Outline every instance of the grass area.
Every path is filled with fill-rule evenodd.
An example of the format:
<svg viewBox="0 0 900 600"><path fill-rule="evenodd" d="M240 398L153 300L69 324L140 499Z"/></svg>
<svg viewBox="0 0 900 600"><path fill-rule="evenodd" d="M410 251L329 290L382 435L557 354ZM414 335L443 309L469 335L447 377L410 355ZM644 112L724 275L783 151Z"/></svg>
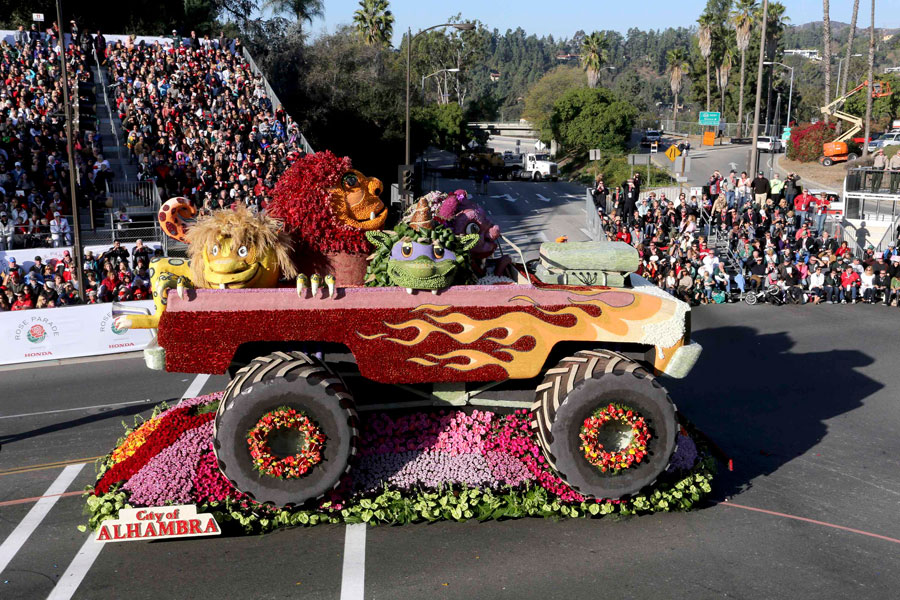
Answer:
<svg viewBox="0 0 900 600"><path fill-rule="evenodd" d="M783 155L779 159L778 164L781 170L787 173L793 172L801 177L801 183L804 187L817 188L823 186L840 191L843 187L843 181L846 174L847 163L838 163L826 168L817 162L802 162L790 160Z"/></svg>
<svg viewBox="0 0 900 600"><path fill-rule="evenodd" d="M633 172L639 172L646 178L647 170L647 165L633 166L629 165L627 156L617 156L605 157L597 161L588 160L587 154L570 154L565 156L559 161L561 173L571 181L591 185L598 173L603 173L608 186L616 186L621 185L630 178ZM674 179L666 171L651 164L649 186L665 186L674 183ZM648 183L644 182L643 187L647 187Z"/></svg>

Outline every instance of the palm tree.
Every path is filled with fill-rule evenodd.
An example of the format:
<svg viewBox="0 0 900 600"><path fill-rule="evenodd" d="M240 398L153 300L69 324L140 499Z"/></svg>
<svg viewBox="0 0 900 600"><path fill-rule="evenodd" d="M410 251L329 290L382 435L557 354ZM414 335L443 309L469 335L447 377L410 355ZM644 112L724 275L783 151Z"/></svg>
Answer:
<svg viewBox="0 0 900 600"><path fill-rule="evenodd" d="M667 66L666 72L668 76L671 89L674 95L673 112L673 128L677 117L678 101L678 95L681 90L683 76L689 67L687 54L683 48L674 48L666 54Z"/></svg>
<svg viewBox="0 0 900 600"><path fill-rule="evenodd" d="M581 64L587 74L589 88L596 88L599 80L600 71L604 63L608 62L609 58L609 40L603 33L595 32L584 38L581 45L581 54L580 58Z"/></svg>
<svg viewBox="0 0 900 600"><path fill-rule="evenodd" d="M298 26L304 22L311 22L314 18L323 16L324 12L322 0L265 0L262 4L262 9L270 9L277 14L289 14L295 17Z"/></svg>
<svg viewBox="0 0 900 600"><path fill-rule="evenodd" d="M823 59L824 63L825 75L824 104L827 105L831 103L831 87L832 71L831 67L832 51L832 46L830 16L829 14L830 6L829 0L823 0L823 24L824 46L824 55ZM829 116L826 112L824 116L825 123L829 123Z"/></svg>
<svg viewBox="0 0 900 600"><path fill-rule="evenodd" d="M875 41L875 30L874 26L875 18L875 0L871 0L871 17L869 33L868 72L868 84L866 106L864 139L868 142L870 138L870 130L873 98L872 97L873 88ZM868 143L863 143L863 157L868 156Z"/></svg>
<svg viewBox="0 0 900 600"><path fill-rule="evenodd" d="M720 110L724 119L725 105L725 95L730 75L734 60L734 50L729 47L725 49L720 66L716 66L716 77L721 99L720 106Z"/></svg>
<svg viewBox="0 0 900 600"><path fill-rule="evenodd" d="M737 47L741 55L740 82L738 108L738 124L740 128L743 119L745 74L745 66L746 52L749 46L751 35L751 31L758 5L755 0L737 0L735 6L730 15L730 21L736 32Z"/></svg>
<svg viewBox="0 0 900 600"><path fill-rule="evenodd" d="M714 20L709 13L703 13L698 20L700 26L698 32L698 43L701 55L705 59L706 67L706 111L710 110L711 95L710 90L710 56L712 49L712 27Z"/></svg>
<svg viewBox="0 0 900 600"><path fill-rule="evenodd" d="M388 8L390 3L386 0L363 0L359 1L360 8L354 12L353 22L359 35L366 45L385 46L391 42L394 17Z"/></svg>
<svg viewBox="0 0 900 600"><path fill-rule="evenodd" d="M848 40L843 65L844 67L842 79L838 82L839 90L839 95L842 96L846 93L850 62L856 30L857 18L859 6L859 0L854 0L853 10L852 13Z"/></svg>

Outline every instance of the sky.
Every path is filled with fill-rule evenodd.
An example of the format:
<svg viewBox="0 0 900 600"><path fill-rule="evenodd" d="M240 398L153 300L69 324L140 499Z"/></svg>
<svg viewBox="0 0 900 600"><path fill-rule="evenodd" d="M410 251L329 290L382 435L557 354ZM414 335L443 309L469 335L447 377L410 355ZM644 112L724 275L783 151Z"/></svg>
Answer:
<svg viewBox="0 0 900 600"><path fill-rule="evenodd" d="M549 35L569 38L580 29L587 31L611 29L623 32L632 27L644 29L662 29L669 26L689 26L695 23L706 4L706 0L644 0L640 2L625 2L613 0L571 0L561 3L545 0L454 0L450 2L439 2L432 0L390 0L390 8L395 18L395 44L399 42L401 33L410 27L415 31L445 21L448 17L460 13L464 19L477 19L490 29L497 29L502 32L521 26L528 34ZM359 6L359 0L324 0L325 16L313 22L312 29L314 33L333 32L338 25L351 23L353 13ZM822 0L783 0L792 24L801 24L822 19ZM889 28L900 28L900 10L888 9L899 0L876 0L876 27ZM831 20L849 23L852 10L852 0L831 0ZM870 5L867 0L861 0L857 27L868 27Z"/></svg>

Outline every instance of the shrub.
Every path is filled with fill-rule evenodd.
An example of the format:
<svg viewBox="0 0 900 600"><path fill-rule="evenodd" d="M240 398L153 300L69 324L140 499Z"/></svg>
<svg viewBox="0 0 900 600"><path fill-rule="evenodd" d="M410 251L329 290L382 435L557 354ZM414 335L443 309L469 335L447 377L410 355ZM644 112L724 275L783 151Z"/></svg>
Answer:
<svg viewBox="0 0 900 600"><path fill-rule="evenodd" d="M834 130L836 125L821 122L802 128L794 128L791 133L787 149L787 159L803 162L810 162L818 160L823 154L823 144L834 139L835 135Z"/></svg>

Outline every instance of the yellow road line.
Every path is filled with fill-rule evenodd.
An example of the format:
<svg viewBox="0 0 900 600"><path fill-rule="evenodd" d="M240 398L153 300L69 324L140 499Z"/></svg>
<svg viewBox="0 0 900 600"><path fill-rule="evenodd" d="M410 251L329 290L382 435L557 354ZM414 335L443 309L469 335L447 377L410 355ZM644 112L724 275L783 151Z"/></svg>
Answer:
<svg viewBox="0 0 900 600"><path fill-rule="evenodd" d="M68 460L21 467L0 471L0 476L2 476L30 472L67 466L71 464L91 462L104 457L105 456L95 456L97 457L92 457L72 459Z"/></svg>

